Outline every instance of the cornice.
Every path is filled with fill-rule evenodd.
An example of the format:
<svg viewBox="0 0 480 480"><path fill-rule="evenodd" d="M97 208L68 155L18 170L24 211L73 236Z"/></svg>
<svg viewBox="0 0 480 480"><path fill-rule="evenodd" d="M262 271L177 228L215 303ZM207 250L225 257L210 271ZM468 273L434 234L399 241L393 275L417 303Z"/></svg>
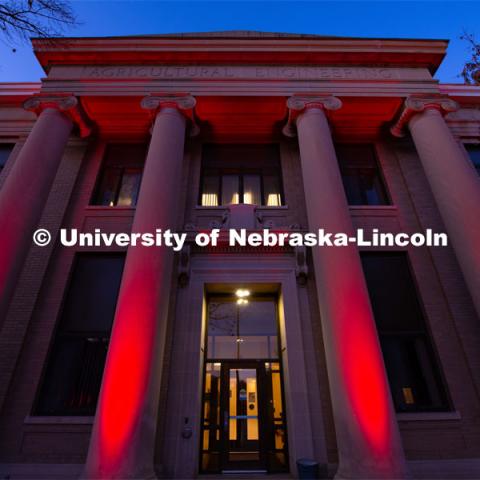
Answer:
<svg viewBox="0 0 480 480"><path fill-rule="evenodd" d="M461 104L461 108L457 111L449 113L445 117L447 124L455 137L464 141L472 141L476 142L480 141L480 104L467 105Z"/></svg>
<svg viewBox="0 0 480 480"><path fill-rule="evenodd" d="M35 38L31 40L36 51L53 51L63 48L75 50L92 48L96 51L115 50L123 50L128 47L147 48L171 48L175 46L200 50L206 46L213 49L228 48L234 49L235 47L248 49L259 48L274 50L279 50L294 46L313 48L317 50L331 50L341 48L342 51L384 51L395 52L406 51L416 47L425 52L434 52L443 51L448 44L448 40L414 39L389 39L338 37L287 37L281 36L271 38L257 37L219 38L186 36L181 37L143 36L128 36L124 37L65 37L57 39L49 39Z"/></svg>
<svg viewBox="0 0 480 480"><path fill-rule="evenodd" d="M39 91L41 87L41 82L0 82L0 96L10 95L27 94L31 94L35 93Z"/></svg>
<svg viewBox="0 0 480 480"><path fill-rule="evenodd" d="M452 98L460 104L462 108L480 106L480 85L452 84L439 84L439 92L443 94L447 95Z"/></svg>
<svg viewBox="0 0 480 480"><path fill-rule="evenodd" d="M480 98L480 85L455 84L439 84L439 89L441 93L446 94L451 96L474 97Z"/></svg>
<svg viewBox="0 0 480 480"><path fill-rule="evenodd" d="M16 83L10 82L0 82L0 106L16 107L21 108L24 101L29 97L39 92L42 84L38 82L20 82Z"/></svg>
<svg viewBox="0 0 480 480"><path fill-rule="evenodd" d="M252 64L256 63L292 65L325 64L345 66L353 65L404 66L427 67L432 74L440 64L445 54L448 42L444 40L410 40L335 38L293 38L280 36L276 38L207 38L183 37L179 38L161 37L76 38L65 38L57 41L38 39L32 41L35 53L41 64L47 71L51 65L106 64L130 64L141 59L143 65L152 65L190 63L201 65L210 63L223 64Z"/></svg>

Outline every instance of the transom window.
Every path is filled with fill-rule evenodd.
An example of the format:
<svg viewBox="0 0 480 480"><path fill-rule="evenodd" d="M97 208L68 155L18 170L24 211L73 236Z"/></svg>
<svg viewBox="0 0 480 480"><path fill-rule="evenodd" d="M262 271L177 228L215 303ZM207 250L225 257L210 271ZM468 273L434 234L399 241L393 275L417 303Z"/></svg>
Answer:
<svg viewBox="0 0 480 480"><path fill-rule="evenodd" d="M202 147L202 176L199 202L201 206L217 206L243 203L270 206L280 206L284 204L280 169L280 160L278 146L269 144L227 144L223 145L207 144Z"/></svg>
<svg viewBox="0 0 480 480"><path fill-rule="evenodd" d="M466 144L465 147L476 170L479 175L480 175L480 144Z"/></svg>
<svg viewBox="0 0 480 480"><path fill-rule="evenodd" d="M431 341L417 295L406 254L402 252L368 252L361 255L367 283L393 399L397 412L420 411L434 411L449 410L445 391Z"/></svg>
<svg viewBox="0 0 480 480"><path fill-rule="evenodd" d="M146 154L146 144L112 144L107 146L96 190L93 199L92 204L96 205L115 206L134 207L137 202Z"/></svg>
<svg viewBox="0 0 480 480"><path fill-rule="evenodd" d="M239 304L233 296L218 296L209 299L208 308L208 332L207 359L278 359L278 346L276 303L275 298L258 296L250 298L247 302Z"/></svg>
<svg viewBox="0 0 480 480"><path fill-rule="evenodd" d="M376 156L375 150L373 144L336 144L336 151L345 191L349 205L385 205L390 204L379 167Z"/></svg>

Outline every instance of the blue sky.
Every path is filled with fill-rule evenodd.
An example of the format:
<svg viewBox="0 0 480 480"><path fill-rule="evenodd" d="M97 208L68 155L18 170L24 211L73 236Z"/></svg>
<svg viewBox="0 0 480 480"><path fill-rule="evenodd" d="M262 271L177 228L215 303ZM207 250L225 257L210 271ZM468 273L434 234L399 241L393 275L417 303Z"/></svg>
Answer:
<svg viewBox="0 0 480 480"><path fill-rule="evenodd" d="M73 0L72 4L81 24L76 28L65 32L67 36L100 36L240 29L364 37L411 38L438 38L451 40L447 56L436 77L445 83L462 83L458 75L469 54L466 44L458 38L464 30L471 32L480 40L480 1L401 1L379 0L370 2L364 1L325 1L321 0L299 1L216 1L110 0ZM28 45L16 45L16 53L9 47L0 44L0 81L38 81L43 74Z"/></svg>

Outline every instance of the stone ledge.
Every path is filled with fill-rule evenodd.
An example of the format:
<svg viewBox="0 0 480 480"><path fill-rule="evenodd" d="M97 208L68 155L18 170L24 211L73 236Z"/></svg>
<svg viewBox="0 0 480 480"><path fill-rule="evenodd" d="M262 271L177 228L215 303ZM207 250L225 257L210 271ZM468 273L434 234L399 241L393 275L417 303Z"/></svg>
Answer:
<svg viewBox="0 0 480 480"><path fill-rule="evenodd" d="M461 414L457 411L453 411L451 412L433 412L397 413L396 417L398 421L402 422L415 421L456 421L461 420Z"/></svg>
<svg viewBox="0 0 480 480"><path fill-rule="evenodd" d="M77 424L93 425L94 420L94 416L27 416L24 421L24 424L35 425L79 425Z"/></svg>

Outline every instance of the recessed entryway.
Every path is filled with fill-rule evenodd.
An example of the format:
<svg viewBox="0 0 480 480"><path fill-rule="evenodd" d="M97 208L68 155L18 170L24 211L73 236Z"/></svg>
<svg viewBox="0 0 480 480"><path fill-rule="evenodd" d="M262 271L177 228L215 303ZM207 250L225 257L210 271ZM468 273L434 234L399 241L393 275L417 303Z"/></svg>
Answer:
<svg viewBox="0 0 480 480"><path fill-rule="evenodd" d="M241 472L259 473L264 472L284 472L288 470L287 435L281 359L279 355L278 313L277 296L257 293L247 288L243 288L230 293L209 295L207 299L207 331L205 337L205 351L200 468L202 472L232 473Z"/></svg>

